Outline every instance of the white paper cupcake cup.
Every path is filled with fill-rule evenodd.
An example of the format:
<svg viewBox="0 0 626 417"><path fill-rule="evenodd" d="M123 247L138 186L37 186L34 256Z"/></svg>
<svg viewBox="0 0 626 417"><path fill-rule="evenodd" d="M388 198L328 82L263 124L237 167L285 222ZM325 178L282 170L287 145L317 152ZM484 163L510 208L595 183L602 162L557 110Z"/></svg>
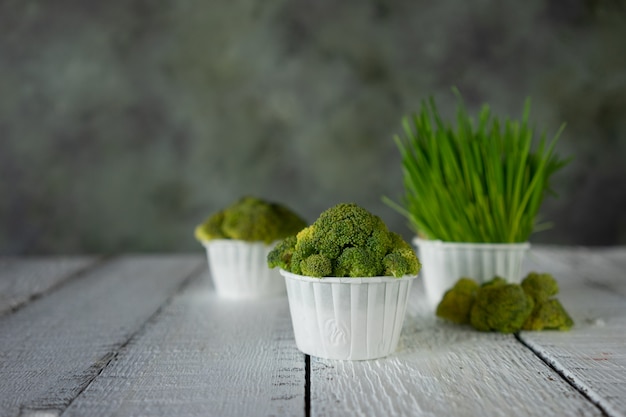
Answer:
<svg viewBox="0 0 626 417"><path fill-rule="evenodd" d="M262 242L248 242L236 240L219 239L203 242L206 249L210 273L217 293L221 297L237 299L262 298L285 294L285 283L279 272L268 267L267 262L267 255L276 244L267 245Z"/></svg>
<svg viewBox="0 0 626 417"><path fill-rule="evenodd" d="M413 242L417 248L422 267L420 274L423 279L427 298L432 308L436 307L441 300L445 292L449 289L462 277L472 278L480 283L490 280L496 275L504 278L508 281L518 283L522 277L522 264L525 256L530 246L529 242L519 243L461 243L422 239L415 237Z"/></svg>
<svg viewBox="0 0 626 417"><path fill-rule="evenodd" d="M383 357L393 353L397 348L412 282L416 276L408 276L400 278L388 277L354 278L315 278L294 274L281 269L280 273L285 277L289 304L296 344L299 350L306 354L328 359L351 360L365 360Z"/></svg>

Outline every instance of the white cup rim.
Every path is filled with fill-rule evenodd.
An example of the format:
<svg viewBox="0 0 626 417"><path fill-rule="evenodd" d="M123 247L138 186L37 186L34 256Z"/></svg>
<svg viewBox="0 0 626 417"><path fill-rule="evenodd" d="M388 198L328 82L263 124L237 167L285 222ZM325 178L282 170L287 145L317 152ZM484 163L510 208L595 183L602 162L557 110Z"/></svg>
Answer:
<svg viewBox="0 0 626 417"><path fill-rule="evenodd" d="M488 243L466 242L451 242L439 240L432 240L415 237L413 239L413 243L418 246L436 246L444 248L469 248L492 249L500 249L521 250L530 249L530 242L500 243Z"/></svg>
<svg viewBox="0 0 626 417"><path fill-rule="evenodd" d="M280 274L289 279L306 282L310 282L324 284L335 284L339 283L344 284L361 284L380 283L397 282L405 280L411 280L417 278L417 275L407 275L400 277L387 276L367 277L322 277L322 278L306 276L292 273L283 269L279 269Z"/></svg>
<svg viewBox="0 0 626 417"><path fill-rule="evenodd" d="M279 241L275 241L269 244L262 241L248 241L236 239L212 239L210 240L202 240L201 243L205 248L209 248L211 246L216 247L221 246L225 247L226 246L262 246L266 247L275 245Z"/></svg>

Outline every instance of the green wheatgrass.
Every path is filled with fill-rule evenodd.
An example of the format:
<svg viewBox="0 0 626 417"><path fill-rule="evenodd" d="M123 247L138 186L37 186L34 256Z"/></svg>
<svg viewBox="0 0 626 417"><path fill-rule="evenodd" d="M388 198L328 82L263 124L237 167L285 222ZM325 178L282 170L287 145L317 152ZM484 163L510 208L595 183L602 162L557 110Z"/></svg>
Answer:
<svg viewBox="0 0 626 417"><path fill-rule="evenodd" d="M483 105L476 124L468 114L459 92L455 89L458 100L455 128L441 119L433 97L423 103L420 112L403 119L404 137L394 137L402 158L405 194L399 204L384 196L384 201L408 219L412 229L422 238L454 242L507 243L527 241L532 232L546 225L535 224L539 209L546 193L551 192L549 178L570 161L558 158L553 149L565 126L564 124L550 141L543 132L533 149L534 129L529 126L530 100L526 99L522 121L505 119L502 123L497 116L493 116L488 105Z"/></svg>

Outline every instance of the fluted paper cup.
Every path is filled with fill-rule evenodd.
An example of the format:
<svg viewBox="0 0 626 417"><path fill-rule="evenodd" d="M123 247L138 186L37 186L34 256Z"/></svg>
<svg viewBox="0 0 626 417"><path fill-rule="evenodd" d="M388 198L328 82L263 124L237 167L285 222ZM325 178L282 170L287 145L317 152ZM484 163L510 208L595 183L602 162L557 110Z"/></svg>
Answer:
<svg viewBox="0 0 626 417"><path fill-rule="evenodd" d="M462 277L472 278L480 283L490 280L495 276L499 276L510 282L519 283L522 277L522 263L526 253L530 247L529 242L519 243L465 243L447 242L414 238L413 242L417 248L419 257L422 263L421 276L423 278L427 299L432 308L436 307L441 300L445 292L449 289Z"/></svg>
<svg viewBox="0 0 626 417"><path fill-rule="evenodd" d="M285 283L279 272L267 266L267 255L276 244L267 245L262 242L248 242L236 240L218 239L202 242L206 249L210 273L218 295L222 297L238 299L262 298L285 294Z"/></svg>
<svg viewBox="0 0 626 417"><path fill-rule="evenodd" d="M380 358L393 353L397 348L405 314L412 281L417 276L408 276L400 278L390 277L350 278L315 278L294 274L284 270L279 270L285 279L296 344L299 350L306 354L322 358L346 360L364 360Z"/></svg>

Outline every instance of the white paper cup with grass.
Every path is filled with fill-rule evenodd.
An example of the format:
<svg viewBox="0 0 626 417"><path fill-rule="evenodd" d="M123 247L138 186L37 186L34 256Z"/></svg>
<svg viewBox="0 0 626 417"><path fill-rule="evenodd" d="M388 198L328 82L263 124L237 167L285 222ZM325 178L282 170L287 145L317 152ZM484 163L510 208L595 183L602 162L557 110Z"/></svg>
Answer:
<svg viewBox="0 0 626 417"><path fill-rule="evenodd" d="M344 360L368 360L384 357L394 352L397 348L403 324L412 282L417 276L393 277L341 278L328 277L316 278L294 274L281 269L280 273L285 277L290 310L296 344L299 350L306 354L322 358Z"/></svg>
<svg viewBox="0 0 626 417"><path fill-rule="evenodd" d="M220 297L236 299L266 298L285 294L285 284L284 280L278 271L269 269L267 265L267 256L276 243L268 245L262 242L248 242L239 240L223 239L217 239L202 242L207 254L210 274L217 293Z"/></svg>
<svg viewBox="0 0 626 417"><path fill-rule="evenodd" d="M529 242L519 243L467 243L445 242L438 240L426 240L415 237L413 241L417 249L419 257L422 263L421 276L424 281L425 290L428 302L433 309L439 304L445 292L453 286L462 277L472 278L480 283L490 280L496 276L502 277L510 282L519 283L522 277L522 263L530 246Z"/></svg>

